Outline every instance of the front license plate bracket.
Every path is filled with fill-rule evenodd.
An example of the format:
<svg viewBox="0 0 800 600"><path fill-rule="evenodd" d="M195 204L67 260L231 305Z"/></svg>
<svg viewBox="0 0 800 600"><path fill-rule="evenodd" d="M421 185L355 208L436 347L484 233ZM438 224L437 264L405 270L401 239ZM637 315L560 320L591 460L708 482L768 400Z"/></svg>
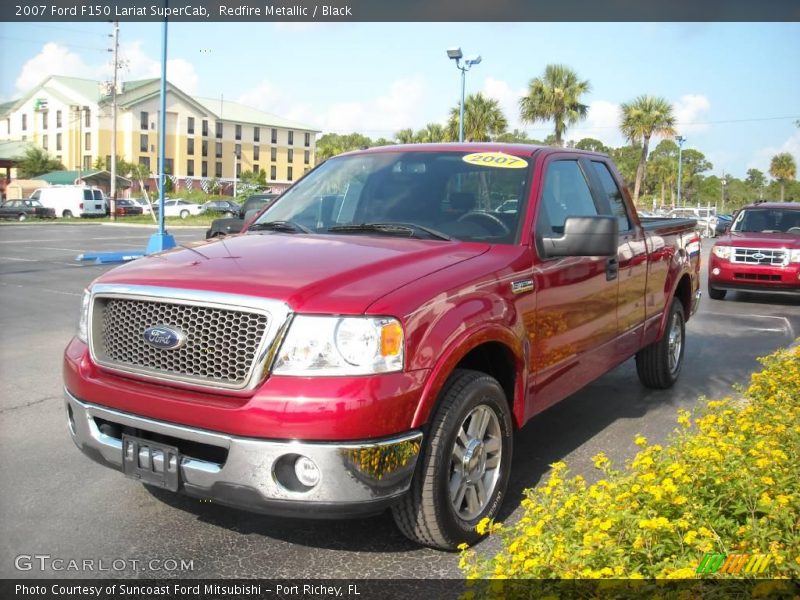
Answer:
<svg viewBox="0 0 800 600"><path fill-rule="evenodd" d="M123 473L127 476L145 483L175 492L180 488L180 469L181 455L176 447L150 441L145 439L123 434L122 443Z"/></svg>

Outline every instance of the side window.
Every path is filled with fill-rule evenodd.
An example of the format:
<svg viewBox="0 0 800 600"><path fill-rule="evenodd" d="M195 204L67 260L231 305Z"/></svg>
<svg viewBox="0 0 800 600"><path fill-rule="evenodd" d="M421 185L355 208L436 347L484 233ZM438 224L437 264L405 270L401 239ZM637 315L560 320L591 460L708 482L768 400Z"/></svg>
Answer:
<svg viewBox="0 0 800 600"><path fill-rule="evenodd" d="M37 200L41 199L40 198L41 193L40 190L37 190L31 195L31 199Z"/></svg>
<svg viewBox="0 0 800 600"><path fill-rule="evenodd" d="M613 216L617 218L620 232L624 232L630 230L630 222L622 194L611 174L606 164L596 161L592 161L591 163L599 179L603 189L607 196Z"/></svg>
<svg viewBox="0 0 800 600"><path fill-rule="evenodd" d="M544 235L553 233L558 234L563 233L566 218L572 216L594 216L599 214L592 198L588 183L577 161L570 160L552 162L547 167L537 223L537 234Z"/></svg>
<svg viewBox="0 0 800 600"><path fill-rule="evenodd" d="M89 201L93 200L92 190L84 189L83 192L83 199Z"/></svg>

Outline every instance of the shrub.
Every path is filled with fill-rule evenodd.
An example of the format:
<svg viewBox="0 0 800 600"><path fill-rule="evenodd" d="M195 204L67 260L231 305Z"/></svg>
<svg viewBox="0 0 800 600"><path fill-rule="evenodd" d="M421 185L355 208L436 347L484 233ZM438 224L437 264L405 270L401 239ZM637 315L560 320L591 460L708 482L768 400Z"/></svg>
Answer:
<svg viewBox="0 0 800 600"><path fill-rule="evenodd" d="M800 348L795 347L760 359L765 368L754 375L742 399L727 398L708 402L693 413L678 411L677 428L666 445L651 445L640 435L633 442L642 448L627 467L617 471L602 452L593 458L594 466L602 471L605 477L588 486L581 476L569 477L565 463L554 463L546 484L526 492L521 520L511 526L482 520L477 528L501 539L502 550L492 557L482 557L463 546L460 565L468 578L693 578L699 562L707 552L730 554L764 554L770 557L769 569L761 576L800 578ZM722 573L702 577L746 577L744 571L737 575Z"/></svg>

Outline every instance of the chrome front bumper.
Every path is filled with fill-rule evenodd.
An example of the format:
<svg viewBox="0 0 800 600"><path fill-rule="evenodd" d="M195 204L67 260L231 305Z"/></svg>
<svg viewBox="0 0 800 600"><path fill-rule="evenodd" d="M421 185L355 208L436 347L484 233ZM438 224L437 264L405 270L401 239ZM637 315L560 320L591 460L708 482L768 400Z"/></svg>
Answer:
<svg viewBox="0 0 800 600"><path fill-rule="evenodd" d="M412 432L392 438L359 442L315 442L277 441L238 437L149 419L82 402L65 390L68 426L73 440L79 449L99 464L123 471L122 433L177 446L180 452L180 490L190 495L251 511L297 516L316 517L356 515L379 511L402 496L409 488L422 441L422 432ZM320 481L310 489L295 484L292 465L297 456L307 457L317 465L320 473ZM192 453L219 456L218 462L192 456ZM199 447L212 452L198 452Z"/></svg>

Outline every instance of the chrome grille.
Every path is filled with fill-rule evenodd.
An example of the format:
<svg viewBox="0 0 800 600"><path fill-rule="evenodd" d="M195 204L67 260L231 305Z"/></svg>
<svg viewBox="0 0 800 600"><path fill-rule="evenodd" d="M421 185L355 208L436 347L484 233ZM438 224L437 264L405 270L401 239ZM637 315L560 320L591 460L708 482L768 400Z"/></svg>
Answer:
<svg viewBox="0 0 800 600"><path fill-rule="evenodd" d="M267 314L232 308L128 298L101 298L96 298L94 307L92 345L94 354L100 364L167 379L236 388L241 388L247 384L268 330L269 318ZM164 326L180 330L186 337L186 343L174 349L156 348L144 341L145 328Z"/></svg>
<svg viewBox="0 0 800 600"><path fill-rule="evenodd" d="M759 265L783 266L786 264L787 254L786 250L782 249L765 249L743 248L733 248L732 263Z"/></svg>

